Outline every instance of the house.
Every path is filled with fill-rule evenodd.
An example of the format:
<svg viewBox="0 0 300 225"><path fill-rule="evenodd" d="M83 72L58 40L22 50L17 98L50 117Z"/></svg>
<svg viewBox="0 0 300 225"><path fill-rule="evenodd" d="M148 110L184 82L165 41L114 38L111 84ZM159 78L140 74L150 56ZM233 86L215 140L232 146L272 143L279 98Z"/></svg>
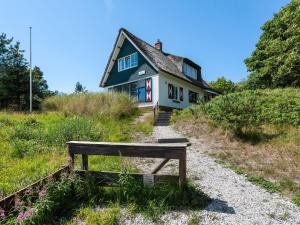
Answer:
<svg viewBox="0 0 300 225"><path fill-rule="evenodd" d="M172 109L182 109L200 101L207 101L211 98L219 93L210 88L206 82L202 79L201 68L199 65L187 58L178 56L164 52L162 42L159 40L152 46L134 35L125 29L121 28L115 43L100 84L107 92L126 92L137 99L139 107L153 107L157 106L161 109L165 110Z"/></svg>

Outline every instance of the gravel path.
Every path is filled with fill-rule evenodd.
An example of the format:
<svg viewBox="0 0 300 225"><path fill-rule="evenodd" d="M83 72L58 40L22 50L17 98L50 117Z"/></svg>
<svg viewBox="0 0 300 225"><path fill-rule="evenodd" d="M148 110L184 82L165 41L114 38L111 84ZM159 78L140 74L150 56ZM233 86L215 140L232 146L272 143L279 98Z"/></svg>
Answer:
<svg viewBox="0 0 300 225"><path fill-rule="evenodd" d="M227 168L215 162L213 158L206 153L216 148L222 148L221 144L213 141L204 137L196 139L189 139L192 144L188 149L187 154L188 177L213 199L212 203L204 210L189 212L171 212L163 215L157 224L187 224L192 215L197 215L199 219L199 224L221 224L219 225L232 224L243 225L266 224L270 225L281 224L300 224L300 209L288 200L277 194L271 194L247 181L243 175L239 175ZM171 126L165 127L155 127L151 139L161 138L182 137ZM120 224L134 224L138 225L145 224L154 224L139 215L133 219L126 218L125 212ZM138 168L149 171L150 166L152 169L154 160L146 162L138 163ZM175 162L170 162L162 172L173 172L177 170Z"/></svg>

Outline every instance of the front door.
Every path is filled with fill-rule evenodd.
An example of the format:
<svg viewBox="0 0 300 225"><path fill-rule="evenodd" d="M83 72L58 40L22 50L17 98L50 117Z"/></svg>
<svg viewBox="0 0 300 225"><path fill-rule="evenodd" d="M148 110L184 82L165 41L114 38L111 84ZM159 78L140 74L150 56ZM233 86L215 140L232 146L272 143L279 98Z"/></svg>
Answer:
<svg viewBox="0 0 300 225"><path fill-rule="evenodd" d="M145 87L142 87L138 88L138 101L141 102L145 102L146 96L146 91Z"/></svg>

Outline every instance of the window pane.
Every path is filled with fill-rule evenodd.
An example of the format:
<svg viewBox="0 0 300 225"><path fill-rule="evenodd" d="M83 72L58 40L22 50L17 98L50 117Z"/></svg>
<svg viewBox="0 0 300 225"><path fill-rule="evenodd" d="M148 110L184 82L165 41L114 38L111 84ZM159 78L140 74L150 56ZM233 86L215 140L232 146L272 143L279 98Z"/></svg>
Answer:
<svg viewBox="0 0 300 225"><path fill-rule="evenodd" d="M121 71L121 60L119 58L118 63L118 71Z"/></svg>
<svg viewBox="0 0 300 225"><path fill-rule="evenodd" d="M131 96L136 98L137 96L137 82L133 82L132 84L131 82L130 89L131 90L130 93Z"/></svg>
<svg viewBox="0 0 300 225"><path fill-rule="evenodd" d="M137 53L133 53L131 56L131 63L132 61L131 65L132 67L137 66Z"/></svg>

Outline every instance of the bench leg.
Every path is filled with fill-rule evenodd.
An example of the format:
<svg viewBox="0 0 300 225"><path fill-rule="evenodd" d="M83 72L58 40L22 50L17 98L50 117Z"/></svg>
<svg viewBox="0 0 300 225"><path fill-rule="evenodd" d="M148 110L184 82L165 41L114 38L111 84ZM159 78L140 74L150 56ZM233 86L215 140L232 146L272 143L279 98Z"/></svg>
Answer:
<svg viewBox="0 0 300 225"><path fill-rule="evenodd" d="M68 154L68 161L70 169L71 170L75 169L74 168L74 154L71 153L69 149Z"/></svg>
<svg viewBox="0 0 300 225"><path fill-rule="evenodd" d="M186 181L186 151L184 151L184 152L179 160L179 183L180 187L183 187L185 185Z"/></svg>
<svg viewBox="0 0 300 225"><path fill-rule="evenodd" d="M82 154L82 169L84 170L88 170L88 155Z"/></svg>

